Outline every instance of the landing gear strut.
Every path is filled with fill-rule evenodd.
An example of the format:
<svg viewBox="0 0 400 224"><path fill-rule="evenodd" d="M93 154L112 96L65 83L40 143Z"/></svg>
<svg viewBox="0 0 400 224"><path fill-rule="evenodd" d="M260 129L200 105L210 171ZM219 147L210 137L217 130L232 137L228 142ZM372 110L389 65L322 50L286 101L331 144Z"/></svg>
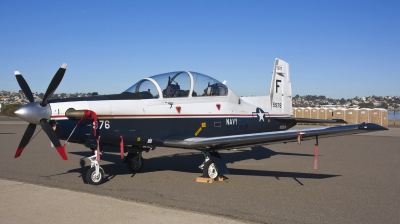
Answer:
<svg viewBox="0 0 400 224"><path fill-rule="evenodd" d="M219 173L217 167L214 162L210 157L208 152L202 152L205 157L205 159L203 163L198 167L203 170L203 177L208 178L212 178L214 179L218 177L219 175Z"/></svg>
<svg viewBox="0 0 400 224"><path fill-rule="evenodd" d="M137 152L139 153L128 153L126 160L127 166L130 171L134 173L138 172L142 169L144 160L143 162L142 152Z"/></svg>
<svg viewBox="0 0 400 224"><path fill-rule="evenodd" d="M87 159L89 159L91 163L91 167L86 174L86 179L88 183L94 185L98 185L102 183L105 175L104 170L100 167L98 162L97 159L97 151L95 150L93 156L87 157Z"/></svg>

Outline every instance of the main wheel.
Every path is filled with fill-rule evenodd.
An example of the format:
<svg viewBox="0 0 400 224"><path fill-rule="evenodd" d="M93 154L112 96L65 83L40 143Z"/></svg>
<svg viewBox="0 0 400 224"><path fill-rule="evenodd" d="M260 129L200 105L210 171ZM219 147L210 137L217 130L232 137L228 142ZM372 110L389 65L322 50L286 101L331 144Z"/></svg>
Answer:
<svg viewBox="0 0 400 224"><path fill-rule="evenodd" d="M134 173L138 172L142 169L143 165L143 158L140 153L136 153L138 154L129 154L129 155L126 161L128 169L132 172Z"/></svg>
<svg viewBox="0 0 400 224"><path fill-rule="evenodd" d="M103 169L99 169L99 173L100 174L96 175L95 167L93 167L89 169L86 175L86 179L89 184L93 185L97 185L101 184L103 180L105 175Z"/></svg>
<svg viewBox="0 0 400 224"><path fill-rule="evenodd" d="M217 178L219 174L218 171L218 170L214 162L210 159L204 164L203 171L203 176L207 178L213 178L213 179Z"/></svg>

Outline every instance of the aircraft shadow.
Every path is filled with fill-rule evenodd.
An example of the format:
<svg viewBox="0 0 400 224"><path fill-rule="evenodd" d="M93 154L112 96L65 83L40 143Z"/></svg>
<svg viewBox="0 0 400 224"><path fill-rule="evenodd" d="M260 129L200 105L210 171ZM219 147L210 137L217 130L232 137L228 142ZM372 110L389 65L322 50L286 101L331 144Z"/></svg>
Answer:
<svg viewBox="0 0 400 224"><path fill-rule="evenodd" d="M144 165L140 173L152 172L156 172L168 170L181 172L202 174L201 170L197 167L204 161L204 156L199 153L190 152L188 153L181 153L172 155L149 158L144 160ZM285 153L279 153L264 147L252 147L252 150L240 150L232 151L229 153L221 153L221 157L225 162L230 163L251 159L259 160L271 158L273 156L277 155L300 156L305 156L310 157L315 155L309 154ZM230 173L234 175L259 176L282 178L292 178L301 184L296 178L317 179L331 178L341 175L321 174L310 173L288 172L276 171L254 170L241 169L233 168L229 168ZM101 157L101 160L111 162L112 164L100 164L106 173L106 181L111 179L118 175L128 175L135 176L128 169L119 154L104 153ZM84 183L87 183L85 177L91 163L87 160L82 158L80 161L80 168L67 171L67 173L79 173ZM91 156L91 151L84 151L82 152L71 152L71 154L79 155L85 157Z"/></svg>
<svg viewBox="0 0 400 224"><path fill-rule="evenodd" d="M236 175L244 175L261 176L276 177L274 178L279 179L280 177L287 178L294 178L315 179L322 179L340 176L342 175L322 174L307 173L291 172L274 171L254 170L250 170L240 169L230 168L230 173Z"/></svg>
<svg viewBox="0 0 400 224"><path fill-rule="evenodd" d="M232 164L236 162L252 159L257 160L261 160L270 158L277 155L295 156L299 156L314 157L314 154L287 153L277 152L269 149L262 146L251 147L251 150L239 150L229 151L229 153L223 153L223 150L220 154L222 158L226 163L230 163ZM188 160L188 162L191 166L193 164L193 160L198 160L199 166L204 160L204 156L201 154L196 152L196 153L191 152L189 153L181 153L172 155L156 157L145 159L146 163L160 159L169 158L174 158L174 159L191 156ZM106 152L101 156L101 160L102 160L118 164L122 161L119 154L111 154ZM79 155L85 157L87 157L92 155L90 151L84 151L80 152L69 152L72 154ZM156 161L159 163L163 163L163 161ZM180 163L176 165L183 164Z"/></svg>
<svg viewBox="0 0 400 224"><path fill-rule="evenodd" d="M251 147L251 150L238 150L232 151L235 153L221 153L221 157L223 158L226 163L233 163L250 159L259 160L267 159L277 155L298 156L314 157L314 155L312 154L287 153L280 152L276 152L265 147L261 146L254 146L256 147Z"/></svg>
<svg viewBox="0 0 400 224"><path fill-rule="evenodd" d="M67 172L57 174L53 175L41 176L42 177L47 177L58 176L70 173L77 173L81 174L78 176L81 177L83 182L86 184L89 183L86 180L86 174L90 168L90 164L91 163L87 164L84 159L82 159L78 162L80 163L80 168L75 169L67 171Z"/></svg>

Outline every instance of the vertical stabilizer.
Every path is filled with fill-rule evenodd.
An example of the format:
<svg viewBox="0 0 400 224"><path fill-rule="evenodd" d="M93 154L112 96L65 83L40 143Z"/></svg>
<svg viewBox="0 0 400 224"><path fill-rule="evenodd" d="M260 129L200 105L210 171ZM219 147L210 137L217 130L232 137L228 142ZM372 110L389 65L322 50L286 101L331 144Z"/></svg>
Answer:
<svg viewBox="0 0 400 224"><path fill-rule="evenodd" d="M274 68L272 73L272 77L269 97L270 97L271 108L272 110L280 113L292 115L292 94L289 69L289 64L286 62L277 58L275 59Z"/></svg>

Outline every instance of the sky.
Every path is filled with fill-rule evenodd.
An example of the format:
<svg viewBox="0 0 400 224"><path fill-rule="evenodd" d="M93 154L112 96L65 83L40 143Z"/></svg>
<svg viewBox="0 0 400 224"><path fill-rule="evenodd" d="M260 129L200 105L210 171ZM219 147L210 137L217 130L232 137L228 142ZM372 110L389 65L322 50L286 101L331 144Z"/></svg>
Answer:
<svg viewBox="0 0 400 224"><path fill-rule="evenodd" d="M96 92L103 94L120 93L141 79L152 75L181 70L194 71L208 75L221 81L226 80L228 87L241 96L268 95L274 59L279 58L289 63L293 95L324 95L331 98L348 98L377 95L382 96L400 96L400 0L359 1L345 0L284 0L280 1L264 0L242 0L196 1L192 0L168 1L139 0L131 1L72 1L26 1L0 1L0 90L15 91L20 90L13 71L20 71L30 86L32 92L44 93L54 74L62 63L68 63L66 75L55 93Z"/></svg>

